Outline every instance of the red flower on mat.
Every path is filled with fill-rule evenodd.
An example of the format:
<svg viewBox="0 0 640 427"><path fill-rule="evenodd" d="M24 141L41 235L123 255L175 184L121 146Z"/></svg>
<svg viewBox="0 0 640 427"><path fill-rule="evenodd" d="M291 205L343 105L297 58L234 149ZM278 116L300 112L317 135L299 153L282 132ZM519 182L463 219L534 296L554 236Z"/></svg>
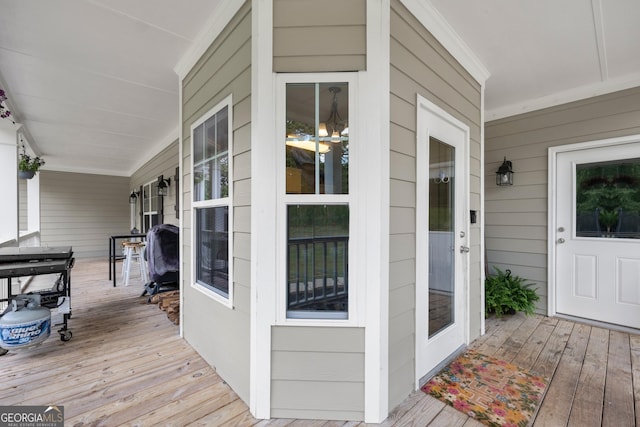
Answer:
<svg viewBox="0 0 640 427"><path fill-rule="evenodd" d="M471 410L471 406L466 401L456 400L453 405L454 408L462 412L467 413Z"/></svg>
<svg viewBox="0 0 640 427"><path fill-rule="evenodd" d="M493 410L495 414L502 417L506 415L506 411L502 408L498 407L494 407Z"/></svg>
<svg viewBox="0 0 640 427"><path fill-rule="evenodd" d="M456 388L454 387L449 387L447 390L450 394L457 395L461 392Z"/></svg>

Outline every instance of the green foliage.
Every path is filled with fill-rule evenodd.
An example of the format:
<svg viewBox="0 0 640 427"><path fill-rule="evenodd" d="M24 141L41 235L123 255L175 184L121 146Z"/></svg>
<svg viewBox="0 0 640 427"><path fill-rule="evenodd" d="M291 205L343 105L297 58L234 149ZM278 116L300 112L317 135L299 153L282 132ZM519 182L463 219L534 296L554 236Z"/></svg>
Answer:
<svg viewBox="0 0 640 427"><path fill-rule="evenodd" d="M494 276L488 276L485 281L485 316L494 313L498 316L511 312L517 312L521 311L528 315L533 315L535 308L535 301L540 300L534 288L532 290L533 283L526 283L526 280L518 276L513 276L508 268L505 272L494 266L494 268L498 274Z"/></svg>
<svg viewBox="0 0 640 427"><path fill-rule="evenodd" d="M18 169L21 171L30 171L37 172L41 166L46 162L39 157L32 157L24 152L20 154L20 159L18 165Z"/></svg>

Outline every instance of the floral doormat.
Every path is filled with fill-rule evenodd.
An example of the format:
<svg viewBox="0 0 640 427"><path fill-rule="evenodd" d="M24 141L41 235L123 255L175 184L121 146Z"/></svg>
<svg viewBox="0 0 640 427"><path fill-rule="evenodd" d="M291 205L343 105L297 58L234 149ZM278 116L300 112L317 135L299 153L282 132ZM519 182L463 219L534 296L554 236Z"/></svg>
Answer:
<svg viewBox="0 0 640 427"><path fill-rule="evenodd" d="M468 350L422 387L422 391L435 397L462 412L491 427L503 426L526 427L536 412L544 394L548 383L548 378L532 375L511 364L479 353L473 350Z"/></svg>

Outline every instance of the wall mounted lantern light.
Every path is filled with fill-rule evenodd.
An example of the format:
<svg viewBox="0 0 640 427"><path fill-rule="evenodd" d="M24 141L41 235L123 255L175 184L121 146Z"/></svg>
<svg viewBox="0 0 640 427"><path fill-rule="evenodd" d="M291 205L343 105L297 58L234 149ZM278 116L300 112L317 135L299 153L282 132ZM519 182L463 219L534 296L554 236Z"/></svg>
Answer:
<svg viewBox="0 0 640 427"><path fill-rule="evenodd" d="M496 173L496 185L500 186L513 185L513 176L514 172L512 168L512 161L507 161L505 156L503 163L498 169Z"/></svg>
<svg viewBox="0 0 640 427"><path fill-rule="evenodd" d="M171 178L166 179L165 180L163 175L158 176L158 183L157 187L158 191L158 196L162 196L163 197L168 195L168 187L170 186Z"/></svg>
<svg viewBox="0 0 640 427"><path fill-rule="evenodd" d="M133 205L137 203L139 192L135 191L132 191L129 197L129 203Z"/></svg>

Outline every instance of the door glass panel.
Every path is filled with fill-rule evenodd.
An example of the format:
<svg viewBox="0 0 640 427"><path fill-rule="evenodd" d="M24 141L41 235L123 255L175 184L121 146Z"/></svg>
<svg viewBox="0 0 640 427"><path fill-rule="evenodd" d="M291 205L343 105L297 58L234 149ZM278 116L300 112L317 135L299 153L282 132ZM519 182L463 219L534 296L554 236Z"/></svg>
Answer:
<svg viewBox="0 0 640 427"><path fill-rule="evenodd" d="M577 237L620 238L640 238L640 158L602 162L576 165L576 186L575 203L576 207L575 220Z"/></svg>
<svg viewBox="0 0 640 427"><path fill-rule="evenodd" d="M429 149L429 249L429 338L455 322L454 304L455 294L455 269L454 256L455 208L454 204L455 186L454 172L455 160L455 148L434 138L430 138Z"/></svg>

